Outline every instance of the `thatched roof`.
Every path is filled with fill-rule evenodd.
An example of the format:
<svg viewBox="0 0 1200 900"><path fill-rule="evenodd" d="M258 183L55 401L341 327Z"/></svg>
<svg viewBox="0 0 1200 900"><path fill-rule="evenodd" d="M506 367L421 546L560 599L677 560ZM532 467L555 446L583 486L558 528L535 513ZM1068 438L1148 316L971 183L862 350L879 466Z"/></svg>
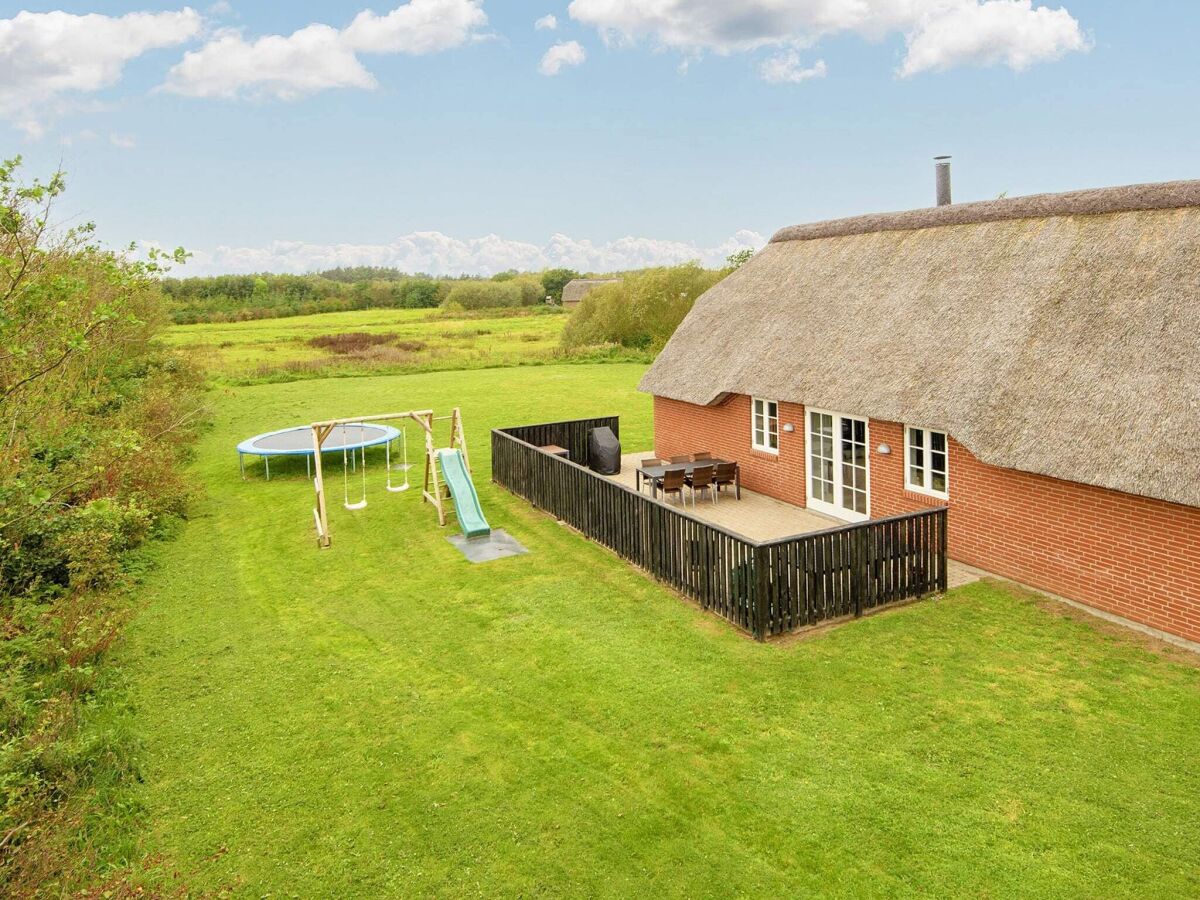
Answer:
<svg viewBox="0 0 1200 900"><path fill-rule="evenodd" d="M562 298L563 304L575 304L582 300L585 295L595 288L601 285L619 282L621 280L616 278L606 279L590 279L578 278L570 281L563 287Z"/></svg>
<svg viewBox="0 0 1200 900"><path fill-rule="evenodd" d="M646 392L699 404L715 403L730 393L754 394L883 419L945 429L984 462L1200 507L1200 180L972 203L782 229L752 260L702 296L639 385Z"/></svg>

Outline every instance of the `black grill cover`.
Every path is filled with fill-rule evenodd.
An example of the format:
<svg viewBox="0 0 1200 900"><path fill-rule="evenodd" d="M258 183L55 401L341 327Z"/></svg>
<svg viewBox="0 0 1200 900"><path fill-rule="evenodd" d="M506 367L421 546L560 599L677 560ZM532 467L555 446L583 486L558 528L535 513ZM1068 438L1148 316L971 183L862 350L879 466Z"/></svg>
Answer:
<svg viewBox="0 0 1200 900"><path fill-rule="evenodd" d="M591 430L589 434L589 466L596 472L606 475L612 475L619 474L621 469L621 449L619 441L610 428L602 427Z"/></svg>

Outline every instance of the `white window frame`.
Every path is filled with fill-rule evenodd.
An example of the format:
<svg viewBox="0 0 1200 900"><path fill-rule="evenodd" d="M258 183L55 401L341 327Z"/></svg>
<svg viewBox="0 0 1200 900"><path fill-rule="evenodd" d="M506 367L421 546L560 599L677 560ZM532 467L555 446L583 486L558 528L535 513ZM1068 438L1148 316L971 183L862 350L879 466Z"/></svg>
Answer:
<svg viewBox="0 0 1200 900"><path fill-rule="evenodd" d="M805 451L804 476L806 506L813 509L844 521L854 522L867 521L871 516L871 452L870 421L868 417L851 415L817 407L805 407L804 416ZM866 513L861 513L847 509L836 502L841 495L844 487L840 462L837 455L840 445L841 422L844 419L862 422L864 426L865 465L865 487ZM831 503L816 498L812 492L811 466L812 462L812 442L810 413L833 416L833 433L835 460L833 486L835 502Z"/></svg>
<svg viewBox="0 0 1200 900"><path fill-rule="evenodd" d="M756 397L751 397L751 445L754 450L779 455L779 401ZM763 434L766 442L760 444L757 439L758 428L757 423L759 414L757 410L758 404L763 404ZM771 447L768 442L773 433L776 446ZM769 407L774 407L774 415L768 413Z"/></svg>
<svg viewBox="0 0 1200 900"><path fill-rule="evenodd" d="M949 438L947 433L938 429L933 429L920 426L905 425L904 434L904 480L905 490L945 500L949 499L950 476L949 469ZM931 467L932 452L931 447L931 437L934 433L943 437L945 452L945 470L941 473L945 479L945 491L939 491L931 488L934 471ZM911 480L912 434L918 431L923 433L922 439L924 486L915 484Z"/></svg>

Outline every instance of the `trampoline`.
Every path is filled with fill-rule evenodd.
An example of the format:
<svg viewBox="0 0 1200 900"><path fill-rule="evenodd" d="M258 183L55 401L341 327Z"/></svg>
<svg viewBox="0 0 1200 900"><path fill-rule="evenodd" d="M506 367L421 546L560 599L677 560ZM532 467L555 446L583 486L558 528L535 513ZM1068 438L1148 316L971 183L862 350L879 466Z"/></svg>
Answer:
<svg viewBox="0 0 1200 900"><path fill-rule="evenodd" d="M243 441L237 445L241 475L245 478L244 456L248 455L263 457L267 480L270 479L269 459L274 456L305 456L308 473L311 478L311 460L314 452L312 427L308 426L296 426L254 436ZM353 451L372 446L387 444L401 436L399 430L387 425L349 423L335 426L322 445L322 452L332 452Z"/></svg>

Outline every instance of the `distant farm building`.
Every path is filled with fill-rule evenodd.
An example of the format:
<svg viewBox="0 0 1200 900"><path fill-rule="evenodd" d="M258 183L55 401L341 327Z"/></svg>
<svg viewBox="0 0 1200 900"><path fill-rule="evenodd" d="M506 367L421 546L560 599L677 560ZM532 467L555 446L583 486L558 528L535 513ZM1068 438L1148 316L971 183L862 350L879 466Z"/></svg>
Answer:
<svg viewBox="0 0 1200 900"><path fill-rule="evenodd" d="M603 279L581 279L572 279L564 286L562 294L562 307L569 309L576 307L587 294L598 286L617 283L621 280L615 278Z"/></svg>

